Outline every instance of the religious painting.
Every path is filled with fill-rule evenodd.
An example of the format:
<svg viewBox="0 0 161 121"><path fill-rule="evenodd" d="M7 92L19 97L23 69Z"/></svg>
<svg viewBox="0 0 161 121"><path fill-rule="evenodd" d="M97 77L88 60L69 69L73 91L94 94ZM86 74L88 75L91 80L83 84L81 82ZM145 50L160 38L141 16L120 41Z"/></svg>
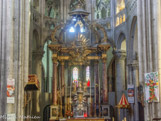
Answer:
<svg viewBox="0 0 161 121"><path fill-rule="evenodd" d="M146 99L146 100L148 103L155 102L159 102L159 87L158 76L158 72L153 72L149 73L146 73L145 76L145 91L146 95L145 93Z"/></svg>
<svg viewBox="0 0 161 121"><path fill-rule="evenodd" d="M102 105L102 116L105 118L109 118L110 116L110 106L108 105Z"/></svg>
<svg viewBox="0 0 161 121"><path fill-rule="evenodd" d="M15 79L8 79L7 82L7 103L13 103L11 104L15 103Z"/></svg>
<svg viewBox="0 0 161 121"><path fill-rule="evenodd" d="M128 91L127 89L128 93L128 102L130 103L134 103L134 85L128 85Z"/></svg>
<svg viewBox="0 0 161 121"><path fill-rule="evenodd" d="M58 106L50 106L50 119L53 120L58 118Z"/></svg>
<svg viewBox="0 0 161 121"><path fill-rule="evenodd" d="M7 84L7 97L13 97L15 92L15 80L13 79L8 79Z"/></svg>

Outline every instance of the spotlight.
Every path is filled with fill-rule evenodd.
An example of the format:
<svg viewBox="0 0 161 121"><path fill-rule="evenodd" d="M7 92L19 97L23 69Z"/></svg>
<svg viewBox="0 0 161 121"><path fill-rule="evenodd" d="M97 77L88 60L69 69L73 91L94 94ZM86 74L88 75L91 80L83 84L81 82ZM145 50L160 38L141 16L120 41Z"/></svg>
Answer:
<svg viewBox="0 0 161 121"><path fill-rule="evenodd" d="M76 17L72 17L74 18L71 20L76 21Z"/></svg>
<svg viewBox="0 0 161 121"><path fill-rule="evenodd" d="M84 28L81 28L80 31L82 34L84 32Z"/></svg>
<svg viewBox="0 0 161 121"><path fill-rule="evenodd" d="M75 30L72 26L69 30L69 32L73 32L71 33L75 32Z"/></svg>

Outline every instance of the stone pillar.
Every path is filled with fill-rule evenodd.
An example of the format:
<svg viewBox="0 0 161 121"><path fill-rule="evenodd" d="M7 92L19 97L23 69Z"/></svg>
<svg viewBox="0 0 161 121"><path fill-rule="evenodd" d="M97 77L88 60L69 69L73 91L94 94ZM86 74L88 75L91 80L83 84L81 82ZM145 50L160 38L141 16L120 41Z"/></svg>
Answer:
<svg viewBox="0 0 161 121"><path fill-rule="evenodd" d="M108 103L108 88L107 75L106 61L106 59L103 59L102 61L103 67L102 65L103 70L102 74L103 86L103 103L106 104Z"/></svg>
<svg viewBox="0 0 161 121"><path fill-rule="evenodd" d="M159 75L159 81L161 81L161 49L160 51L161 45L161 33L160 35L161 31L161 21L160 23L161 19L161 1L157 1L158 3L157 2L157 7L158 15L157 13L158 19L158 23L157 21L158 27L157 31L158 37L158 75L159 73L158 77ZM160 90L159 88L159 93L161 94L161 84L160 82L159 86ZM158 114L160 118L161 116L161 111L159 110L158 112L160 113ZM161 104L160 102L158 106L159 108L160 110L161 108ZM159 96L159 100L161 100L161 95Z"/></svg>
<svg viewBox="0 0 161 121"><path fill-rule="evenodd" d="M116 105L118 104L120 100L124 90L125 90L125 63L126 51L121 50L117 50L116 52L115 50L116 61L115 65L116 69L116 83L115 88L116 90L115 89L116 93ZM120 110L120 116L122 120L123 118L123 112L124 111ZM118 118L119 116L119 112L117 116Z"/></svg>
<svg viewBox="0 0 161 121"><path fill-rule="evenodd" d="M53 59L53 79L52 86L53 100L53 105L57 105L57 65L58 63L56 59Z"/></svg>
<svg viewBox="0 0 161 121"><path fill-rule="evenodd" d="M132 77L133 75L133 80L135 89L135 93L133 94L135 94L135 98L134 103L135 101L134 106L134 121L139 121L139 114L138 103L138 99L137 101L138 97L138 92L137 92L139 84L138 85L139 82L138 77L139 79L138 74L138 64L137 63L133 63L132 66L133 70L133 74Z"/></svg>

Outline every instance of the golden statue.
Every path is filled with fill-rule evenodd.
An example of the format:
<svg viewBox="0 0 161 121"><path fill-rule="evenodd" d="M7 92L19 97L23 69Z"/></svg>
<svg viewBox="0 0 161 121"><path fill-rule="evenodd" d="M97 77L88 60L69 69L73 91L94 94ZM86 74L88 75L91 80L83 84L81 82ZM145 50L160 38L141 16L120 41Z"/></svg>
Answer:
<svg viewBox="0 0 161 121"><path fill-rule="evenodd" d="M82 88L82 85L80 80L79 83L78 87L81 88Z"/></svg>
<svg viewBox="0 0 161 121"><path fill-rule="evenodd" d="M84 92L87 92L87 83L85 81L83 84Z"/></svg>
<svg viewBox="0 0 161 121"><path fill-rule="evenodd" d="M76 92L76 83L73 83L73 92Z"/></svg>

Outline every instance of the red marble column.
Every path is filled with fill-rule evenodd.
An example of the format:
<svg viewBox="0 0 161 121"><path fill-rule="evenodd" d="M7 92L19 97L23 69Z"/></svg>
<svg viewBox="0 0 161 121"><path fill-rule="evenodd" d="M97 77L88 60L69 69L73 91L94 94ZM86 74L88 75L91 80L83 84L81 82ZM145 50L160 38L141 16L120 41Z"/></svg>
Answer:
<svg viewBox="0 0 161 121"><path fill-rule="evenodd" d="M53 79L52 86L53 100L53 105L57 105L57 64L58 64L57 60L53 59Z"/></svg>
<svg viewBox="0 0 161 121"><path fill-rule="evenodd" d="M95 61L94 64L94 77L95 91L95 98L94 103L95 105L94 116L97 117L96 110L96 108L99 102L99 91L98 93L99 88L98 77L98 61Z"/></svg>
<svg viewBox="0 0 161 121"><path fill-rule="evenodd" d="M61 63L61 84L62 96L66 95L65 94L65 81L64 68L64 64L65 64L63 60Z"/></svg>
<svg viewBox="0 0 161 121"><path fill-rule="evenodd" d="M103 84L103 102L104 104L108 103L108 88L107 75L107 70L106 65L107 67L106 63L106 59L102 59L104 60L102 61L103 63L103 67L102 65L103 69L103 73L102 71L103 75L102 76Z"/></svg>

